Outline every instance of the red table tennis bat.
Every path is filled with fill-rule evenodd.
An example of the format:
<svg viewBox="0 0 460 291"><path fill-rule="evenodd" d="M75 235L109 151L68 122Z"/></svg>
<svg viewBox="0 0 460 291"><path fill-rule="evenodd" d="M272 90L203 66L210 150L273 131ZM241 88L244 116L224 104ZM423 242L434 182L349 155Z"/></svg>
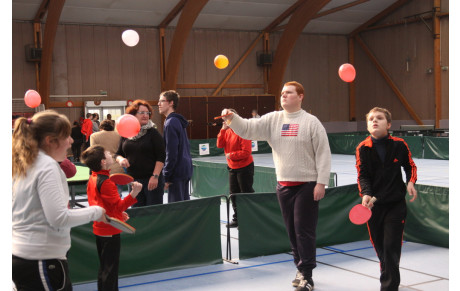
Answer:
<svg viewBox="0 0 460 291"><path fill-rule="evenodd" d="M214 117L214 120L220 119L220 118L228 116L234 113L232 112L226 114L225 115Z"/></svg>
<svg viewBox="0 0 460 291"><path fill-rule="evenodd" d="M116 184L119 185L126 185L134 181L133 177L129 175L122 173L118 173L110 175L110 180Z"/></svg>
<svg viewBox="0 0 460 291"><path fill-rule="evenodd" d="M349 214L349 218L351 222L357 225L360 225L365 223L369 220L372 215L372 211L368 208L362 205L363 204L357 204L359 205L355 205L350 211ZM370 201L370 202L374 203L377 199L376 197L372 197Z"/></svg>
<svg viewBox="0 0 460 291"><path fill-rule="evenodd" d="M112 226L122 231L130 234L134 234L136 230L136 229L125 222L122 221L116 218L110 217L107 214L106 216L107 222Z"/></svg>

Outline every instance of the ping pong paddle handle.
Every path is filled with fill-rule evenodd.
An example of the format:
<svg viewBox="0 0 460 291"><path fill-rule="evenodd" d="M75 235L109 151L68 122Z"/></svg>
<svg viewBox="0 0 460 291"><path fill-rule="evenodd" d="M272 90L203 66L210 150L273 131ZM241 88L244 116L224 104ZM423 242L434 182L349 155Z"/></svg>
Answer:
<svg viewBox="0 0 460 291"><path fill-rule="evenodd" d="M220 118L228 116L234 113L232 112L226 114L225 115L214 117L214 120L220 119Z"/></svg>
<svg viewBox="0 0 460 291"><path fill-rule="evenodd" d="M374 204L377 199L375 196L371 198L368 204Z"/></svg>

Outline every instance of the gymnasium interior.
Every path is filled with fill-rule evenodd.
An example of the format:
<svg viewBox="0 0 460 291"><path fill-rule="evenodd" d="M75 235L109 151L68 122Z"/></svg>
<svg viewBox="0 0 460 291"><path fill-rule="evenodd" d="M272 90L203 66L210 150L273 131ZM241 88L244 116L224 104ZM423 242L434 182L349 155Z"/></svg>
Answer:
<svg viewBox="0 0 460 291"><path fill-rule="evenodd" d="M440 0L104 0L91 1L70 0L13 0L11 8L12 55L11 86L12 121L21 116L30 117L43 110L52 109L67 116L70 122L78 121L88 113L98 113L101 121L110 113L115 121L135 99L144 99L154 108L151 119L163 134L164 117L157 112L160 92L175 90L181 95L177 112L189 121L187 129L193 163L190 201L168 203L166 194L164 204L128 209L131 225L137 229L135 234L122 234L119 280L120 290L289 290L296 270L276 194L276 177L271 148L267 141L251 141L255 167L254 193L235 194L239 213L239 228L227 228L233 213L230 203L227 165L223 149L216 147L216 138L222 126L221 113L223 108L234 108L242 118L250 118L254 109L260 116L281 109L280 94L284 83L295 80L306 88L302 109L318 118L326 130L332 155L330 180L320 205L317 233L317 266L314 270L315 290L379 290L379 262L371 243L366 225L353 225L348 218L348 211L361 201L357 185L355 149L368 135L365 115L375 106L386 108L392 112L390 134L403 139L408 144L418 171L417 200L407 203L408 211L401 256L401 290L455 290L457 278L448 276L455 267L455 249L450 250L449 203L450 127L449 108L456 108L449 92L459 81L450 82L450 45L449 14L456 1ZM73 290L97 290L98 257L91 223L72 228L72 241L68 259ZM70 193L69 207L87 207L86 184L89 169L75 161L79 176L68 180ZM25 104L25 92L35 89L41 96L40 105L32 108ZM356 73L352 80L345 81L341 69L346 64L351 64ZM135 31L139 40L131 46L122 36L128 30ZM215 61L220 54L227 58L229 64L221 67ZM122 195L129 195L127 187ZM70 150L68 158L74 160Z"/></svg>

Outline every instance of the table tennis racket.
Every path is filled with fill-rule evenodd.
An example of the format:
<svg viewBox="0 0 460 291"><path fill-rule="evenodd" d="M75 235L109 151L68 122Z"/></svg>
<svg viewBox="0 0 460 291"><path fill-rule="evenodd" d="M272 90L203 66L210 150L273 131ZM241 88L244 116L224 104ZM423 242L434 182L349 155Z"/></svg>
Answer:
<svg viewBox="0 0 460 291"><path fill-rule="evenodd" d="M136 230L136 229L125 222L122 221L116 218L110 217L107 214L106 216L107 222L112 226L122 231L130 234L134 234Z"/></svg>
<svg viewBox="0 0 460 291"><path fill-rule="evenodd" d="M225 115L214 117L214 120L220 119L220 118L228 116L234 113L232 112L226 114Z"/></svg>
<svg viewBox="0 0 460 291"><path fill-rule="evenodd" d="M116 184L117 185L125 185L129 184L134 181L134 178L131 176L127 174L121 173L117 173L110 175L110 180Z"/></svg>
<svg viewBox="0 0 460 291"><path fill-rule="evenodd" d="M365 223L369 220L372 215L372 211L368 208L364 206L361 204L357 204L350 210L349 214L349 218L351 222L357 225L360 225ZM370 202L374 203L377 199L376 197L372 197L370 201Z"/></svg>

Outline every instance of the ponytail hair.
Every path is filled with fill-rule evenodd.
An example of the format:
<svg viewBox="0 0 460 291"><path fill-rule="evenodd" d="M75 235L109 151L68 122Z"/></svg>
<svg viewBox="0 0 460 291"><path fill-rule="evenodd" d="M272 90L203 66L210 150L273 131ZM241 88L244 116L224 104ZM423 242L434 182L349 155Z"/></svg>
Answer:
<svg viewBox="0 0 460 291"><path fill-rule="evenodd" d="M46 110L35 114L31 119L29 119L22 117L18 118L15 122L12 140L12 177L24 177L28 169L36 160L40 148L44 149L44 141L47 136L51 136L51 141L59 143L59 141L68 137L71 131L71 126L68 118L64 115L60 114L53 110Z"/></svg>

